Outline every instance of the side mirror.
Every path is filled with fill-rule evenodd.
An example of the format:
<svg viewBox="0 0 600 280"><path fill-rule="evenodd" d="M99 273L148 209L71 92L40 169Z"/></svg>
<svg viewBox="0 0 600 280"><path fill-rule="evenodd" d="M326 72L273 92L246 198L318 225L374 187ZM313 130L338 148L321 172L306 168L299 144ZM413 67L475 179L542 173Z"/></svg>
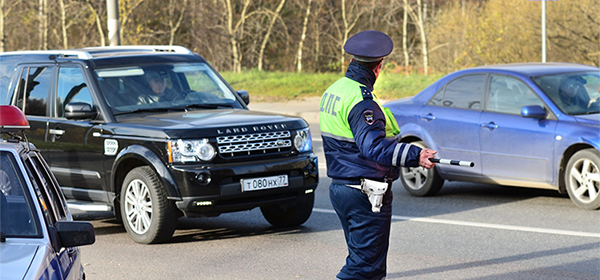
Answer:
<svg viewBox="0 0 600 280"><path fill-rule="evenodd" d="M95 119L98 113L95 108L94 108L89 104L82 102L73 102L69 103L65 106L65 110L64 114L67 119Z"/></svg>
<svg viewBox="0 0 600 280"><path fill-rule="evenodd" d="M239 90L235 92L242 98L242 99L247 106L250 102L250 99L248 91L244 90Z"/></svg>
<svg viewBox="0 0 600 280"><path fill-rule="evenodd" d="M78 246L89 245L95 243L95 232L93 226L90 222L84 221L59 221L55 223L55 228L62 247L74 247Z"/></svg>
<svg viewBox="0 0 600 280"><path fill-rule="evenodd" d="M538 105L532 105L530 106L526 106L522 107L521 114L523 117L530 118L545 118L546 116L546 110L540 106Z"/></svg>

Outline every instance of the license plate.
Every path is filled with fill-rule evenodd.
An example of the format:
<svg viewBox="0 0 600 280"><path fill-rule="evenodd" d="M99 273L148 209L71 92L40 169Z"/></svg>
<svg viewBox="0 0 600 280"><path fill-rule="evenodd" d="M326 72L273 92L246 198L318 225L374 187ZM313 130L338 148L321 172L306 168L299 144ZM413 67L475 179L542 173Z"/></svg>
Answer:
<svg viewBox="0 0 600 280"><path fill-rule="evenodd" d="M279 176L274 176L258 178L246 179L241 179L242 191L252 191L268 189L286 187L289 185L288 180L288 175L277 175Z"/></svg>

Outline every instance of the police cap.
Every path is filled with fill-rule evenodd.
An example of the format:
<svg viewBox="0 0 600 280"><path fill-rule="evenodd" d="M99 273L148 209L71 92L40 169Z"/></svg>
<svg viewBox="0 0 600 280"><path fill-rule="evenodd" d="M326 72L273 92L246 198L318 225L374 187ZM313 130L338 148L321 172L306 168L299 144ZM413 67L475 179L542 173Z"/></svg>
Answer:
<svg viewBox="0 0 600 280"><path fill-rule="evenodd" d="M344 50L348 53L352 55L355 60L365 62L373 62L381 60L384 57L390 54L393 48L393 43L390 37L384 33L376 30L367 30L358 33L349 38L344 45Z"/></svg>

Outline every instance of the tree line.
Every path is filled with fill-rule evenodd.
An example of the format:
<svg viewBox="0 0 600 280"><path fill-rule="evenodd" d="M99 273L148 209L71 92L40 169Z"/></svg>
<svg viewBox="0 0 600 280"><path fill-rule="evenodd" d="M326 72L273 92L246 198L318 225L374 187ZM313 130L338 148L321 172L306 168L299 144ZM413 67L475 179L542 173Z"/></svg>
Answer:
<svg viewBox="0 0 600 280"><path fill-rule="evenodd" d="M200 54L219 70L238 72L242 70L316 72L344 71L350 57L343 52L343 44L352 35L363 30L376 29L389 34L395 45L394 51L386 60L386 70L402 73L444 73L472 66L502 63L541 61L542 32L542 1L534 0L119 0L120 37L122 45L182 45ZM108 45L106 0L0 0L0 51L63 49ZM598 66L600 62L600 0L554 0L546 3L547 61L575 62Z"/></svg>

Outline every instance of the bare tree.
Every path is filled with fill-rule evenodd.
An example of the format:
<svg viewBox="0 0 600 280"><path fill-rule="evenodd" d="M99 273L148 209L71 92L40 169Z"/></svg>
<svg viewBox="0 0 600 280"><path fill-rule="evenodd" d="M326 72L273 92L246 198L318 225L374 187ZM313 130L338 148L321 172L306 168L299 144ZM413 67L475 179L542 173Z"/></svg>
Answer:
<svg viewBox="0 0 600 280"><path fill-rule="evenodd" d="M103 25L101 19L97 10L92 4L90 0L84 0L85 4L87 5L95 20L96 25L100 39L100 46L106 46L106 37L104 32Z"/></svg>
<svg viewBox="0 0 600 280"><path fill-rule="evenodd" d="M301 36L298 44L297 59L297 72L302 72L302 57L303 45L306 38L307 29L308 21L313 0L308 0L308 5L307 3L305 16L304 18Z"/></svg>
<svg viewBox="0 0 600 280"><path fill-rule="evenodd" d="M424 74L428 75L428 56L427 37L425 27L425 20L424 16L422 0L417 0L417 12L415 13L414 9L409 5L405 5L405 9L407 10L408 14L412 17L418 28L421 41L422 53L423 64ZM406 4L406 0L405 0L405 4Z"/></svg>
<svg viewBox="0 0 600 280"><path fill-rule="evenodd" d="M346 0L341 0L341 13L343 29L341 30L337 29L340 36L340 45L339 43L340 50L339 59L341 71L344 71L343 65L345 64L345 53L343 47L349 36L349 34L357 23L360 18L365 11L362 7L364 7L364 3L360 3L363 1L351 1L350 5L348 9L346 9Z"/></svg>
<svg viewBox="0 0 600 280"><path fill-rule="evenodd" d="M145 0L126 0L128 1L121 0L119 3L120 6L127 7L127 8L120 9L120 14L123 15L121 22L120 29L121 27L120 34L121 38L120 39L121 42L125 42L124 39L124 35L127 25L128 22L134 10L142 4ZM133 4L130 3L133 2Z"/></svg>
<svg viewBox="0 0 600 280"><path fill-rule="evenodd" d="M38 49L43 50L49 49L48 48L48 16L47 9L48 5L47 0L39 0L38 13L39 19L38 32L38 38L39 40L38 45Z"/></svg>
<svg viewBox="0 0 600 280"><path fill-rule="evenodd" d="M227 11L227 16L226 20L227 24L227 31L230 38L231 49L233 58L233 65L232 67L233 71L238 73L241 72L241 65L242 55L239 49L239 38L243 38L243 28L246 18L246 14L248 10L249 5L251 4L251 0L244 0L243 7L238 20L234 26L234 19L233 8L230 0L225 0Z"/></svg>
<svg viewBox="0 0 600 280"><path fill-rule="evenodd" d="M270 12L271 16L271 20L268 27L265 35L262 42L260 49L258 61L258 70L263 72L263 68L264 52L269 39L273 26L277 19L280 19L279 15L282 9L285 4L286 0L281 0L275 11Z"/></svg>
<svg viewBox="0 0 600 280"><path fill-rule="evenodd" d="M7 7L6 4L6 0L0 0L0 52L4 52L5 50L6 37L4 27L5 29L5 17L6 17L10 14L12 9L18 4L22 1L21 0L17 0L11 3L11 5Z"/></svg>
<svg viewBox="0 0 600 280"><path fill-rule="evenodd" d="M404 65L406 69L408 68L410 64L410 60L407 41L408 41L408 13L409 7L408 0L404 0L403 13L403 18L402 27L403 25L402 34L402 48L404 56Z"/></svg>
<svg viewBox="0 0 600 280"><path fill-rule="evenodd" d="M62 33L63 49L68 49L68 38L67 34L66 17L66 12L64 0L58 0L61 16L61 29Z"/></svg>
<svg viewBox="0 0 600 280"><path fill-rule="evenodd" d="M169 28L169 34L170 36L169 41L169 45L173 45L175 38L175 34L179 28L182 22L187 4L188 0L183 0L183 4L178 0L170 0L169 3L169 10L168 8L169 14L168 22ZM175 7L180 7L180 12L178 18L174 24L173 20L173 16L175 13Z"/></svg>

